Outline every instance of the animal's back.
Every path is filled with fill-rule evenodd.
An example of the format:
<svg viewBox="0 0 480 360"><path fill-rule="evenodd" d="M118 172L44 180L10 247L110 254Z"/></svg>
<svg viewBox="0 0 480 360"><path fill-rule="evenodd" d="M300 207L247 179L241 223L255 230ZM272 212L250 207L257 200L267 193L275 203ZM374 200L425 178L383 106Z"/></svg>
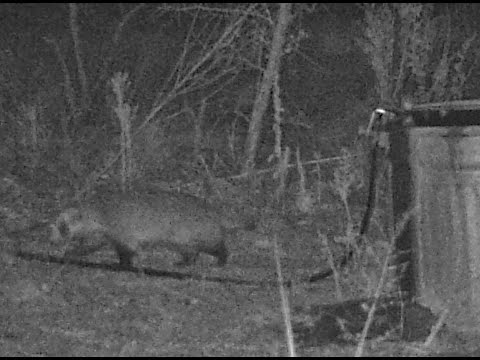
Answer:
<svg viewBox="0 0 480 360"><path fill-rule="evenodd" d="M79 210L81 218L73 228L77 231L72 238L83 239L91 235L91 230L95 229L95 234L101 233L105 236L95 236L95 238L109 240L119 254L121 261L130 262L131 254L135 253L144 246L154 245L175 251L181 254L185 263L193 262L200 251L217 257L219 264L224 264L228 254L225 244L225 234L224 227L230 227L231 223L227 220L222 224L223 216L213 207L203 200L189 195L166 192L133 192L128 194L116 193L106 193L100 194L80 205ZM86 253L80 249L82 241L76 241L78 248L71 253Z"/></svg>

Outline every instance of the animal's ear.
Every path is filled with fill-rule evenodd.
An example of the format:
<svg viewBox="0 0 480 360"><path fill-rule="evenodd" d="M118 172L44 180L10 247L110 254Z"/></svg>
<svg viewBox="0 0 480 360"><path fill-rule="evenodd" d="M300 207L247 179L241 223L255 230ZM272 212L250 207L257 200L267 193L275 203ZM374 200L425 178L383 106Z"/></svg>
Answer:
<svg viewBox="0 0 480 360"><path fill-rule="evenodd" d="M62 238L65 238L69 236L69 225L67 222L63 221L59 223L58 222L56 227L58 232Z"/></svg>
<svg viewBox="0 0 480 360"><path fill-rule="evenodd" d="M50 226L51 232L50 236L50 240L56 243L63 239L60 231L58 227L54 224L51 224Z"/></svg>
<svg viewBox="0 0 480 360"><path fill-rule="evenodd" d="M59 239L60 236L64 238L70 235L71 225L77 222L80 215L79 210L74 208L69 208L60 214L57 219L55 225L52 226L52 239Z"/></svg>

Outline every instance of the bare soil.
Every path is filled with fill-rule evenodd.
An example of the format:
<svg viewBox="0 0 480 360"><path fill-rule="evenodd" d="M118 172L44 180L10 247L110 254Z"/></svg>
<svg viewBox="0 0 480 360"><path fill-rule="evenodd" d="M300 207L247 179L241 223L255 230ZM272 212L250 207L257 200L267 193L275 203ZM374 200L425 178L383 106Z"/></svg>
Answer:
<svg viewBox="0 0 480 360"><path fill-rule="evenodd" d="M149 249L135 259L136 266L147 268L195 274L197 279L178 280L170 278L72 265L21 259L15 255L15 249L60 256L63 252L48 242L48 228L34 233L20 233L15 236L0 234L0 356L284 356L288 355L272 245L273 234L243 231L227 245L232 254L224 268L214 266L215 260L206 255L201 257L196 265L184 268L174 267L178 255L164 250ZM322 246L314 231L289 225L277 232L284 279L292 280L293 286L287 291L294 324L306 313L301 311L314 304L337 303L337 293L332 278L312 285L305 282L306 276L321 267L328 266L321 250ZM368 341L363 355L378 356L409 356L443 352L441 345L434 343L435 350L423 348L422 344L389 342L384 339ZM297 355L316 356L352 356L355 352L355 346L329 344L319 347L307 348L296 342ZM324 226L319 231L326 233L339 231L335 228L343 221L341 210L335 208L320 215L317 227ZM106 250L88 257L91 262L112 264L117 261L112 250ZM227 279L249 280L252 285L239 285ZM356 295L344 292L345 300ZM212 276L226 281L208 281Z"/></svg>

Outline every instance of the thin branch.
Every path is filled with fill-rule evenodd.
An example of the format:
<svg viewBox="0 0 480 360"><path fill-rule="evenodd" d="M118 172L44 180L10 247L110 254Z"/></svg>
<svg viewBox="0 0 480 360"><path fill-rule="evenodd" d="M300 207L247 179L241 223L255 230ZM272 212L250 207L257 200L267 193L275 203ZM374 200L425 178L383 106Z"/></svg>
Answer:
<svg viewBox="0 0 480 360"><path fill-rule="evenodd" d="M314 165L323 163L327 163L336 161L340 161L353 157L360 155L361 154L352 154L349 156L340 156L315 160L307 161L302 163L302 166L310 165ZM275 168L270 168L266 169L256 170L253 172L256 174L270 173L269 172L275 171ZM233 176L227 178L229 179L236 179L248 177L250 173L246 172ZM298 166L295 164L290 164L286 166L289 167L287 168Z"/></svg>
<svg viewBox="0 0 480 360"><path fill-rule="evenodd" d="M232 41L226 41L233 31L245 20L246 16L245 14L244 16L240 18L233 24L224 32L219 40L213 45L212 49L208 52L198 61L196 65L192 67L190 71L186 74L184 83L188 79L192 77L195 72L222 47L223 47L225 42L228 43Z"/></svg>
<svg viewBox="0 0 480 360"><path fill-rule="evenodd" d="M224 42L228 37L245 19L248 13L245 14L235 22L228 27L222 35L207 53L200 59L198 61L183 78L175 84L173 88L169 91L168 95L164 97L162 101L154 107L146 117L142 126L150 121L163 107L167 103L177 96L177 94L182 87L188 82L195 78L194 74L198 71L198 69L206 63L220 48L224 46ZM250 5L249 9L253 9L254 5Z"/></svg>
<svg viewBox="0 0 480 360"><path fill-rule="evenodd" d="M65 59L62 54L59 46L56 40L50 38L44 37L44 41L52 45L56 54L61 67L64 74L64 87L67 100L70 110L70 116L73 116L77 111L75 99L75 95L70 75Z"/></svg>
<svg viewBox="0 0 480 360"><path fill-rule="evenodd" d="M418 212L418 207L414 206L404 213L398 223L390 240L388 251L384 261L380 278L374 297L374 301L369 311L366 322L362 331L361 337L356 349L355 357L361 357L363 353L364 348L367 335L373 320L374 315L379 298L388 274L390 259L395 249L395 243L407 227L408 224Z"/></svg>
<svg viewBox="0 0 480 360"><path fill-rule="evenodd" d="M190 87L186 87L182 90L177 92L177 96L182 95L196 91L209 86L216 82L221 78L224 77L229 74L234 72L237 69L233 68L232 68L225 70L221 73L210 79L201 84L195 85L197 86L191 85Z"/></svg>
<svg viewBox="0 0 480 360"><path fill-rule="evenodd" d="M189 49L190 39L193 33L198 15L198 11L197 11L194 16L192 20L191 25L188 31L187 36L185 40L182 52L171 74L177 73L177 78L176 78L174 87L180 80L183 65L185 64L185 58L187 53ZM165 83L165 84L169 84L170 77Z"/></svg>
<svg viewBox="0 0 480 360"><path fill-rule="evenodd" d="M407 54L409 50L407 49L408 37L405 37L404 42L402 48L403 50L401 59L399 67L399 72L396 78L394 91L392 95L392 99L395 100L399 100L401 99L397 99L399 92L403 89L406 66L406 62L408 57ZM409 95L413 95L411 94L406 94Z"/></svg>
<svg viewBox="0 0 480 360"><path fill-rule="evenodd" d="M198 41L196 42L200 45L204 51L206 51L208 46L212 41L213 38L217 32L218 28L222 25L222 21L220 21L216 18L212 17L209 21L205 21L205 25L197 32L197 36L196 37ZM202 40L201 37L204 32L207 32L207 36L206 38ZM213 22L213 28L209 28L212 24Z"/></svg>
<svg viewBox="0 0 480 360"><path fill-rule="evenodd" d="M113 37L113 42L116 46L118 44L123 28L127 22L131 19L133 15L137 12L143 7L146 5L143 3L141 3L124 15L122 19L119 23Z"/></svg>
<svg viewBox="0 0 480 360"><path fill-rule="evenodd" d="M250 6L246 10L237 8L229 9L220 8L216 7L210 7L202 5L195 5L179 7L176 7L164 4L159 7L157 11L159 12L164 11L187 12L194 10L199 10L203 11L207 13L220 13L232 15L248 15L260 19L267 21L270 24L274 24L271 18L266 17L262 15L257 12L251 12L250 8L257 6L259 4L251 4L255 6Z"/></svg>
<svg viewBox="0 0 480 360"><path fill-rule="evenodd" d="M86 72L85 71L82 56L82 52L79 35L80 29L78 23L78 7L76 3L70 3L69 6L70 28L72 36L74 47L74 52L77 65L77 69L78 75L80 81L81 89L82 111L86 110L88 102L88 88Z"/></svg>
<svg viewBox="0 0 480 360"><path fill-rule="evenodd" d="M124 15L121 20L118 24L115 31L112 41L115 47L117 46L120 40L120 37L126 24L139 10L145 6L145 4L141 3L131 10ZM96 94L99 88L104 85L105 78L110 65L114 56L113 52L114 48L108 55L108 52L106 58L100 66L99 75L96 81L91 90L91 94Z"/></svg>
<svg viewBox="0 0 480 360"><path fill-rule="evenodd" d="M302 51L299 49L297 48L293 50L298 54L311 65L313 66L312 70L318 71L319 73L324 74L328 72L329 70L321 65L313 59L313 58Z"/></svg>
<svg viewBox="0 0 480 360"><path fill-rule="evenodd" d="M268 4L264 3L260 3L259 5L261 6L267 15L266 17L261 17L264 19L269 23L269 25L273 26L275 22L274 21L271 13L269 7L268 9Z"/></svg>

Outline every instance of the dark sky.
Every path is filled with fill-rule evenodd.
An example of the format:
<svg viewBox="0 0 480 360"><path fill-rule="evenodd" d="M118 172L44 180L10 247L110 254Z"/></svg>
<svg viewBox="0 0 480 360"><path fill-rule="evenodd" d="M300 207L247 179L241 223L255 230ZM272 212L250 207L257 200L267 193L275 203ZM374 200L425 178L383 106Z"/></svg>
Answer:
<svg viewBox="0 0 480 360"><path fill-rule="evenodd" d="M42 35L46 35L60 26L65 23L65 19L68 15L68 8L66 4L0 4L1 30L2 34L22 34L26 32L38 32Z"/></svg>
<svg viewBox="0 0 480 360"><path fill-rule="evenodd" d="M361 7L355 4L318 4L315 12L304 17L304 25L311 31L311 37L302 44L302 50L322 67L324 74L314 73L325 82L324 77L333 72L335 78L351 87L350 79L344 79L348 72L355 72L360 82L365 83L365 69L356 69L359 60L352 55L361 56L360 52L353 53L354 39L359 33L358 22L362 17ZM69 13L68 4L0 4L0 51L6 50L25 61L36 58L49 63L56 60L51 47L46 45L44 38L49 37L54 39L59 43L62 50L68 52L71 45L71 36L69 28ZM118 4L100 4L90 3L78 5L79 13L78 18L84 39L91 45L101 46L105 39L111 40L111 31L124 13L136 5ZM480 7L476 4L465 4L455 7L451 4L436 5L441 12L446 12L458 19L464 19L465 24L480 28L480 24L477 20L480 16ZM136 15L136 19L129 24L130 28L144 34L156 26L149 26L148 19L154 11L148 11ZM146 6L158 7L154 4ZM353 64L347 61L347 56Z"/></svg>

